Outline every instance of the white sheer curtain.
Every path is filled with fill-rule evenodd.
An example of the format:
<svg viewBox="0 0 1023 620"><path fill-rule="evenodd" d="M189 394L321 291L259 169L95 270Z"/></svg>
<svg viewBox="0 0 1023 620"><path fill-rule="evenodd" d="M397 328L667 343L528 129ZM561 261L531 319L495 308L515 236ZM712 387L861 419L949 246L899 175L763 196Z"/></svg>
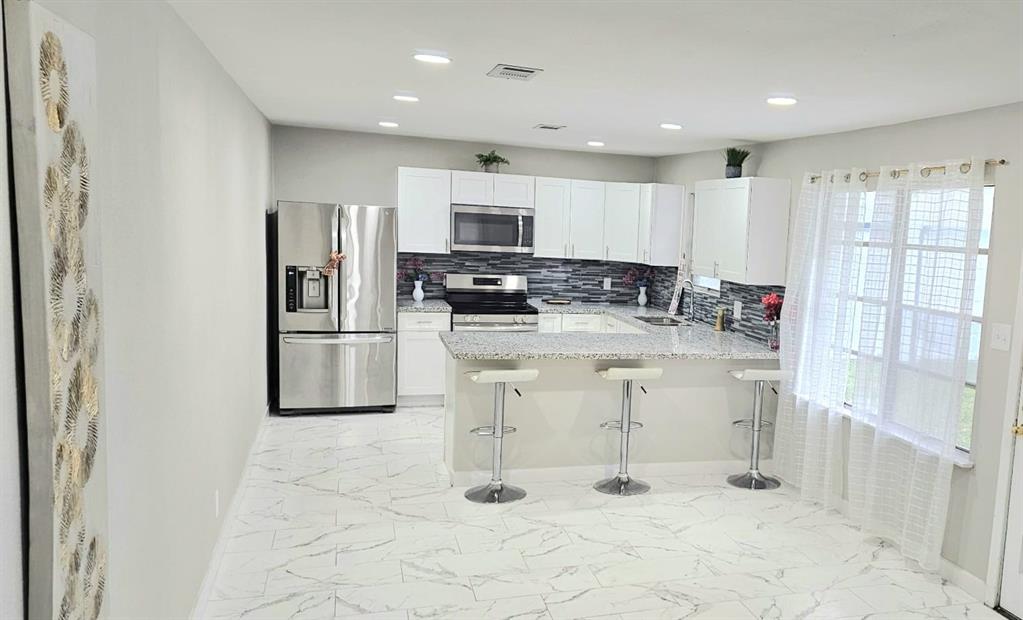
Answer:
<svg viewBox="0 0 1023 620"><path fill-rule="evenodd" d="M782 366L794 375L783 387L776 432L775 462L780 475L800 489L804 498L841 508L861 524L865 532L892 540L908 555L930 569L938 566L947 510L957 431L966 376L972 307L982 215L984 161L946 162L944 171L916 164L905 170L882 168L874 197L867 194L864 170L833 171L806 175L796 216L782 324Z"/></svg>

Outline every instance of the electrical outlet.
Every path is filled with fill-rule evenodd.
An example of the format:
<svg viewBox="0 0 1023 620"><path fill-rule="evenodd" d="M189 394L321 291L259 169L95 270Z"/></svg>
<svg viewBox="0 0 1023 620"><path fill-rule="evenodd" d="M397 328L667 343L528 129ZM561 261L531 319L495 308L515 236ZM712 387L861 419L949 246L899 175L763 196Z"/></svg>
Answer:
<svg viewBox="0 0 1023 620"><path fill-rule="evenodd" d="M733 307L733 317L735 321L741 320L742 316L742 303L739 301L735 301Z"/></svg>
<svg viewBox="0 0 1023 620"><path fill-rule="evenodd" d="M1003 351L1009 351L1011 343L1011 325L1003 323L991 323L990 326L991 331L989 341L989 345L991 349Z"/></svg>
<svg viewBox="0 0 1023 620"><path fill-rule="evenodd" d="M214 506L215 518L219 518L220 510L220 502L219 489L216 489L214 493Z"/></svg>
<svg viewBox="0 0 1023 620"><path fill-rule="evenodd" d="M606 276L603 280L603 289L606 290L611 290L612 286L612 278Z"/></svg>

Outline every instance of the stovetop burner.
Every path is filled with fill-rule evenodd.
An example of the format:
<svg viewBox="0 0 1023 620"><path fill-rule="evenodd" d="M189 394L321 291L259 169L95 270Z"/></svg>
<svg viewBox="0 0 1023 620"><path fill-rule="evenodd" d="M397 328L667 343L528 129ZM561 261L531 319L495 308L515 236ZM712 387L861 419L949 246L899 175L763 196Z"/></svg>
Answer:
<svg viewBox="0 0 1023 620"><path fill-rule="evenodd" d="M491 331L536 331L538 309L527 303L527 284L525 276L448 274L446 278L446 300L452 308L452 326L455 331L466 330Z"/></svg>

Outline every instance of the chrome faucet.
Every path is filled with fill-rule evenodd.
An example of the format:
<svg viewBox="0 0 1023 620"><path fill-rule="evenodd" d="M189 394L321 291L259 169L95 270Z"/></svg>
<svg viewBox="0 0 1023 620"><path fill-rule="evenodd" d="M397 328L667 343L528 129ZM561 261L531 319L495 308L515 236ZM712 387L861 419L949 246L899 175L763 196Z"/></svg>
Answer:
<svg viewBox="0 0 1023 620"><path fill-rule="evenodd" d="M690 293L689 322L695 322L695 285L691 279L688 278L682 281L683 295L684 298L684 295L685 286L688 282Z"/></svg>

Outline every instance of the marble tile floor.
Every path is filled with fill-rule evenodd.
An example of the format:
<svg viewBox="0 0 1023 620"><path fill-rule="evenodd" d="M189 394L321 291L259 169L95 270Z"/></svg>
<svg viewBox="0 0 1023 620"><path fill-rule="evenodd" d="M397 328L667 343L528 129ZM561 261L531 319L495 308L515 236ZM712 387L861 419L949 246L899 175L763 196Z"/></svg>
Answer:
<svg viewBox="0 0 1023 620"><path fill-rule="evenodd" d="M604 496L590 489L591 479L525 484L527 499L507 505L477 505L463 499L464 488L450 488L442 462L443 411L439 408L400 408L395 414L269 418L262 429L225 535L224 554L214 560L215 582L199 611L203 618L270 619L362 618L368 620L473 619L560 620L590 618L610 620L871 618L876 620L1001 618L961 589L905 559L891 545L865 537L836 512L798 501L788 490L752 493L727 486L720 475L650 478L651 494L626 498Z"/></svg>

